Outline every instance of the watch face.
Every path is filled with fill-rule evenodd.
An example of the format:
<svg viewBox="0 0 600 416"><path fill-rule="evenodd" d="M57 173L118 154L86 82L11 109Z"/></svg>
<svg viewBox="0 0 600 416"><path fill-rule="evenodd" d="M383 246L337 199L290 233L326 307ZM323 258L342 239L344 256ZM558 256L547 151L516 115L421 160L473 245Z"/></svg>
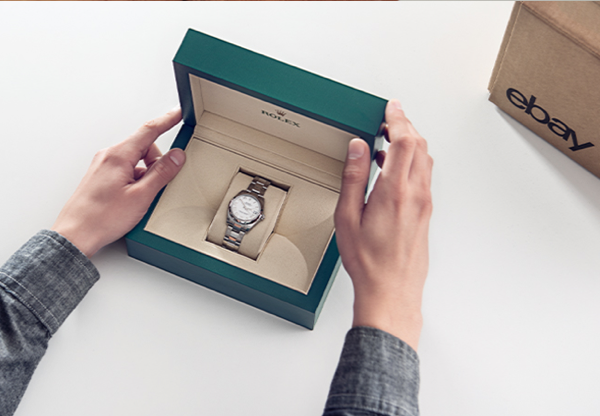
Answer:
<svg viewBox="0 0 600 416"><path fill-rule="evenodd" d="M259 218L261 214L261 205L257 198L250 195L238 195L231 201L230 206L230 211L232 216L237 220L241 222L248 223L252 222Z"/></svg>

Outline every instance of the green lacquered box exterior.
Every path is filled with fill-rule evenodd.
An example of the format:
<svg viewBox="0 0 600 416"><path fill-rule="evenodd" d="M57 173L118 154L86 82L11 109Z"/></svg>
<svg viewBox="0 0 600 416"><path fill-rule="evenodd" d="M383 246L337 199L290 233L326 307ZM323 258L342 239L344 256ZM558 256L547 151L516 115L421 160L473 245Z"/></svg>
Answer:
<svg viewBox="0 0 600 416"><path fill-rule="evenodd" d="M172 146L184 149L192 136L196 122L189 80L189 73L198 76L352 133L368 142L373 156L382 144L382 137L378 135L383 121L386 100L352 88L190 29L187 33L173 61L184 122ZM126 237L127 248L130 256L212 289L312 330L341 263L334 235L324 256L308 293L303 294L143 230L163 192L160 192L143 219Z"/></svg>

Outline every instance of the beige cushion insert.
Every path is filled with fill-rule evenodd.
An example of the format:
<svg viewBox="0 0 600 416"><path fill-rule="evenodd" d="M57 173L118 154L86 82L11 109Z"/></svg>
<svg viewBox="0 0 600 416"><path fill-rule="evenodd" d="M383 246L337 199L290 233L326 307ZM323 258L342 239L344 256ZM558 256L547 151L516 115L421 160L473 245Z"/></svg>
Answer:
<svg viewBox="0 0 600 416"><path fill-rule="evenodd" d="M181 172L166 188L146 226L145 230L303 293L307 293L334 231L333 214L338 197L339 169L337 160L327 159L332 167L326 175L322 165L317 168L309 163L289 163L289 157L295 148L293 144L286 145L276 154L266 151L265 146L236 146L236 138L227 135L226 145L219 142L218 122L209 129L199 124L186 149L187 160ZM272 232L258 229L260 223L243 239L256 238L261 241L254 244L262 246L255 260L222 247L221 243L225 228L223 204L229 201L236 192L229 187L240 172L248 172L289 187L287 197L283 197L279 218L274 215L270 219L276 221ZM235 131L244 137L243 143L252 142L267 143L275 139L238 124ZM244 190L252 179L247 179L247 184L241 185ZM302 158L310 162L310 158L303 154ZM202 136L209 132L210 140ZM324 160L319 154L314 160ZM211 114L212 123L217 119ZM272 226L264 221L266 228ZM232 123L229 119L222 122ZM267 234L266 242L262 241Z"/></svg>

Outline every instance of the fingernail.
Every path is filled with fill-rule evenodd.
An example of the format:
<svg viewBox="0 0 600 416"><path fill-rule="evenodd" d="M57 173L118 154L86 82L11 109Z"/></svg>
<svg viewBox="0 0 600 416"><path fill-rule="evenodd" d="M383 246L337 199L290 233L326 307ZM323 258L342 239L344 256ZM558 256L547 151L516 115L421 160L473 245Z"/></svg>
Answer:
<svg viewBox="0 0 600 416"><path fill-rule="evenodd" d="M178 104L170 110L172 112L180 110L180 105Z"/></svg>
<svg viewBox="0 0 600 416"><path fill-rule="evenodd" d="M171 151L169 155L169 157L173 162L176 166L180 166L184 163L185 159L185 155L183 151L179 150L181 151Z"/></svg>
<svg viewBox="0 0 600 416"><path fill-rule="evenodd" d="M390 105L397 110L401 110L403 109L401 104L399 100L395 99L391 99L393 100L390 100Z"/></svg>
<svg viewBox="0 0 600 416"><path fill-rule="evenodd" d="M361 142L361 139L352 139L349 144L348 155L348 159L354 160L359 158L363 156L364 152L364 147Z"/></svg>

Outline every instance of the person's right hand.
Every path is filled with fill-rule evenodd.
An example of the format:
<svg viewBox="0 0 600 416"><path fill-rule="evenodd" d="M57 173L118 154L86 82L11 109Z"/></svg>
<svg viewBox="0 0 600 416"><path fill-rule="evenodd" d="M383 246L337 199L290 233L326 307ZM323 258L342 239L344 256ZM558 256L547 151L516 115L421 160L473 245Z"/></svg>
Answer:
<svg viewBox="0 0 600 416"><path fill-rule="evenodd" d="M432 202L430 189L433 161L427 152L427 143L417 132L405 115L398 100L391 100L386 107L387 137L390 143L387 153L381 151L377 156L377 162L382 169L366 204L365 195L370 166L369 147L362 139L355 139L350 142L344 170L340 195L335 215L337 241L342 261L353 282L355 293L353 326L370 326L391 333L404 341L416 350L418 345L422 324L421 305L423 289L428 270L428 231L432 208Z"/></svg>

